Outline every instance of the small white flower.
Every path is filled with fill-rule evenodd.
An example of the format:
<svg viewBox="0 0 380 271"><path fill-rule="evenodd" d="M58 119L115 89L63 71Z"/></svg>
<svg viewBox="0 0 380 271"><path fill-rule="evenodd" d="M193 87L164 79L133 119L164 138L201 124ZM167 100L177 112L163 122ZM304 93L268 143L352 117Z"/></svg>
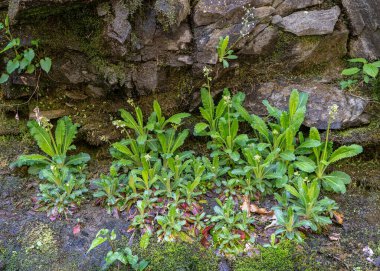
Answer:
<svg viewBox="0 0 380 271"><path fill-rule="evenodd" d="M329 107L329 116L333 119L335 119L338 112L339 106L337 104L333 104L333 105Z"/></svg>
<svg viewBox="0 0 380 271"><path fill-rule="evenodd" d="M152 157L151 158L150 154L146 154L144 157L146 161L150 161Z"/></svg>
<svg viewBox="0 0 380 271"><path fill-rule="evenodd" d="M257 155L254 156L255 161L259 162L261 160L261 156L257 154Z"/></svg>

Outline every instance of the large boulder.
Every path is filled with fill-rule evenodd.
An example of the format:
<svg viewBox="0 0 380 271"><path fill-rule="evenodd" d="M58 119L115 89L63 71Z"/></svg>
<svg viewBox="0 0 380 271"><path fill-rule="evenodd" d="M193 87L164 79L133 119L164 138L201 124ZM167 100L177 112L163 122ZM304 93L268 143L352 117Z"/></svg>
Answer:
<svg viewBox="0 0 380 271"><path fill-rule="evenodd" d="M324 65L332 67L335 66L339 66L342 58L347 54L347 45L349 36L349 32L343 24L339 27L342 28L336 30L331 34L323 36L305 38L296 41L296 43L291 47L287 53L288 62L286 62L286 66L292 69L298 69L296 70L306 69L306 70L319 65Z"/></svg>
<svg viewBox="0 0 380 271"><path fill-rule="evenodd" d="M290 32L298 36L323 35L333 33L335 25L338 20L339 16L341 12L339 6L334 6L333 8L326 10L302 11L296 12L290 15L283 18L279 25L284 28L285 31Z"/></svg>
<svg viewBox="0 0 380 271"><path fill-rule="evenodd" d="M342 0L342 3L348 15L352 29L353 38L350 43L350 52L353 57L362 57L374 60L380 58L380 6L378 0Z"/></svg>
<svg viewBox="0 0 380 271"><path fill-rule="evenodd" d="M364 111L367 105L368 101L359 97L350 95L334 86L318 82L305 82L296 83L285 83L270 82L262 84L256 88L246 91L247 96L245 105L250 112L260 115L266 115L267 112L264 105L257 101L267 100L273 105L281 109L286 110L288 105L288 101L291 91L295 89L309 94L309 101L307 107L307 116L304 124L309 127L315 127L319 129L326 129L329 117L329 108L334 104L339 105L338 113L332 124L332 129L339 129L361 125L370 122Z"/></svg>

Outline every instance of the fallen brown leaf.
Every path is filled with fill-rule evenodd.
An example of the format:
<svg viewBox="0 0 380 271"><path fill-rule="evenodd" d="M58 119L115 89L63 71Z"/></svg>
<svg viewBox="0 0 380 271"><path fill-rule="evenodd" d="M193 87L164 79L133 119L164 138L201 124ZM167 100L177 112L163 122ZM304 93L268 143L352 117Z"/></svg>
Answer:
<svg viewBox="0 0 380 271"><path fill-rule="evenodd" d="M333 233L327 237L330 239L328 240L333 241L339 241L340 239L340 234L338 233Z"/></svg>
<svg viewBox="0 0 380 271"><path fill-rule="evenodd" d="M343 214L336 211L333 211L333 215L335 219L335 222L338 224L342 225L344 221L344 216Z"/></svg>
<svg viewBox="0 0 380 271"><path fill-rule="evenodd" d="M250 201L248 196L243 196L242 199L243 199L243 203L240 207L242 211L246 211L249 217L251 212L250 207Z"/></svg>
<svg viewBox="0 0 380 271"><path fill-rule="evenodd" d="M269 211L264 208L260 208L256 205L255 204L251 204L250 206L250 210L253 214L254 213L262 215L273 215L273 210Z"/></svg>

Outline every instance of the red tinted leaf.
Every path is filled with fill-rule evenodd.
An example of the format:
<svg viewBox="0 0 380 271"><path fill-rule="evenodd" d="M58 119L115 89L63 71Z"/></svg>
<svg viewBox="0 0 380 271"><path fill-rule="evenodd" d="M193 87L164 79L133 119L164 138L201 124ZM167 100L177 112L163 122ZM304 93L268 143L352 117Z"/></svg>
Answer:
<svg viewBox="0 0 380 271"><path fill-rule="evenodd" d="M81 228L80 224L76 224L78 225L74 226L73 230L73 234L76 235L78 235L80 233L81 229Z"/></svg>

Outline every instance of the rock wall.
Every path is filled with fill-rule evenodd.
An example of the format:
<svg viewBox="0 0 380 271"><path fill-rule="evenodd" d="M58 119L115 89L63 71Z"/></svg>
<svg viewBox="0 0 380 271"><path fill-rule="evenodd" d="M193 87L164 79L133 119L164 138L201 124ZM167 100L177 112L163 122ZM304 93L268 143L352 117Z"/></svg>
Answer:
<svg viewBox="0 0 380 271"><path fill-rule="evenodd" d="M369 119L365 112L367 100L344 93L336 88L340 70L344 67L344 58L348 56L359 56L374 59L380 58L380 7L375 0L226 0L110 0L106 1L80 0L10 0L8 5L1 0L2 18L8 12L16 34L22 36L22 43L27 44L33 38L39 38L45 54L53 57L53 68L51 74L42 80L38 105L45 115L52 118L65 114L71 115L82 123L82 132L91 144L102 144L100 138L106 135L108 140L118 136L109 132L110 119L114 117L118 108L128 106L127 100L131 98L144 107L148 107L154 98L159 99L166 111L189 110L196 107L198 90L203 82L202 69L206 64L214 68L214 88L216 92L224 87L247 92L247 105L254 113L260 113L261 96L277 103L286 100L290 88L294 86L311 94L310 113L305 124L325 129L327 108L333 103L340 104L340 114L334 126L339 129L368 123ZM25 101L33 90L36 78L13 76L11 83L2 87L2 95L4 103L11 105L18 101ZM219 68L216 49L219 37L230 35L230 42L239 58L226 70ZM6 107L9 116L17 110L27 118L38 103L33 98L30 104L20 107Z"/></svg>

